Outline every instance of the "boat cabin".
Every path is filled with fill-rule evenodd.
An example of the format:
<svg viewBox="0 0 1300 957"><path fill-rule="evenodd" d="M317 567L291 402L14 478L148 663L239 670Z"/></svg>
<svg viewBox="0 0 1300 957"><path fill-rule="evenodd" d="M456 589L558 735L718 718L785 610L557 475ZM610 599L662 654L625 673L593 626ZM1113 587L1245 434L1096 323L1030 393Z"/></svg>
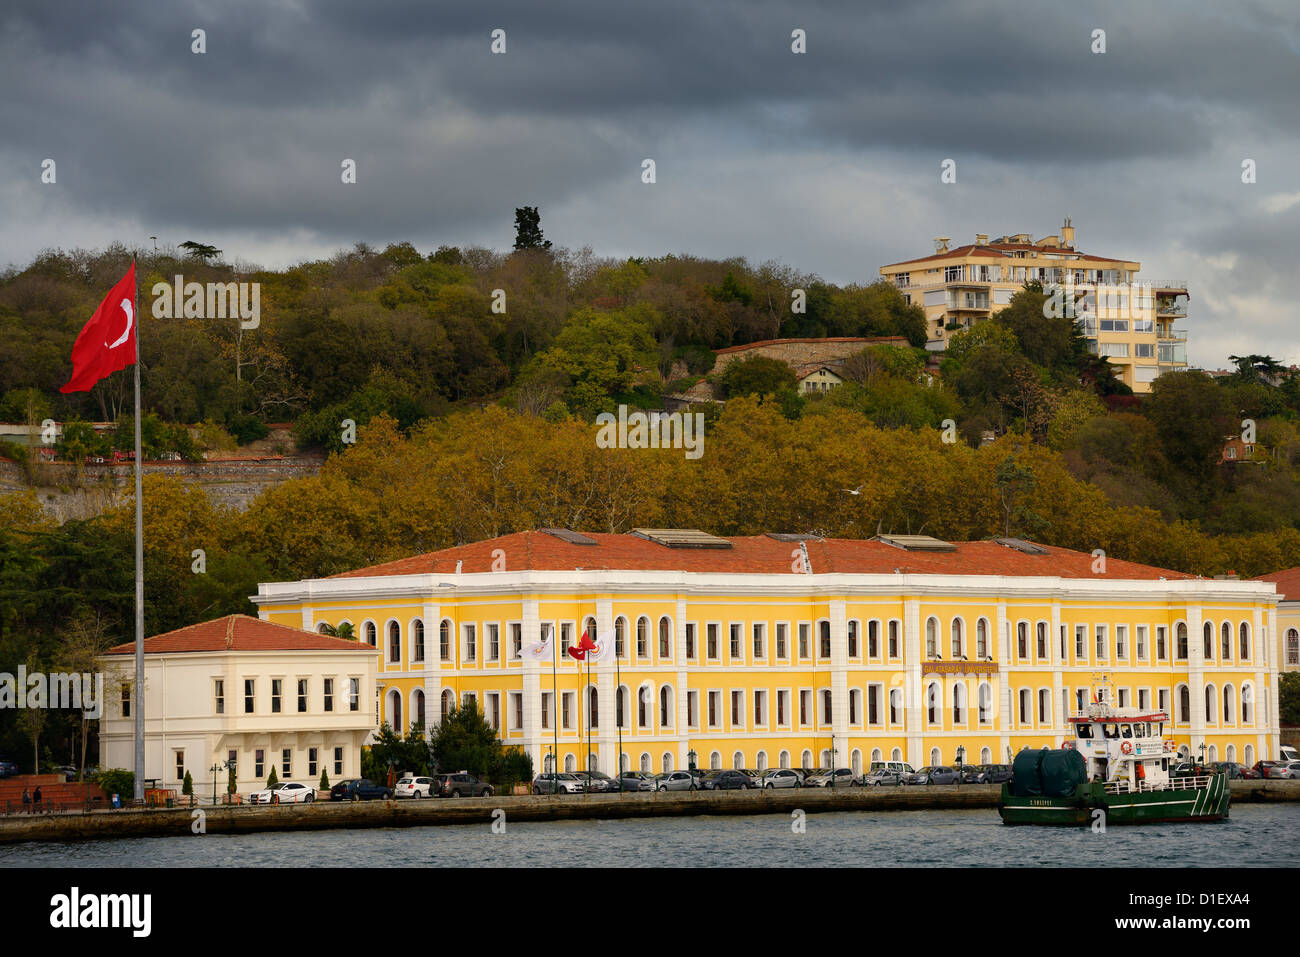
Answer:
<svg viewBox="0 0 1300 957"><path fill-rule="evenodd" d="M1092 702L1085 711L1070 715L1069 722L1074 738L1066 737L1063 747L1077 749L1086 760L1089 780L1113 784L1116 790L1145 790L1169 786L1171 765L1177 758L1173 741L1164 738L1164 726L1170 720L1166 712L1114 707L1105 702Z"/></svg>

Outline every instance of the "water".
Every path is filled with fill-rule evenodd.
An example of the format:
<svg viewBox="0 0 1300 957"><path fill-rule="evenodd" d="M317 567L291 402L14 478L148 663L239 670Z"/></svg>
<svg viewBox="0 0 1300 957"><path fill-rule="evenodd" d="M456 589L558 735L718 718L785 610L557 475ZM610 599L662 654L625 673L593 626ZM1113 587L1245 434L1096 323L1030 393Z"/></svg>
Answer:
<svg viewBox="0 0 1300 957"><path fill-rule="evenodd" d="M506 833L494 834L489 824L129 839L80 843L34 843L0 846L0 867L127 867L500 866L889 866L1081 866L1128 867L1266 866L1277 861L1276 847L1294 840L1300 821L1300 804L1234 805L1228 822L1111 827L1102 835L1083 828L1006 827L992 810L809 813L804 834L792 833L792 817L781 815L675 817L626 820L506 823Z"/></svg>

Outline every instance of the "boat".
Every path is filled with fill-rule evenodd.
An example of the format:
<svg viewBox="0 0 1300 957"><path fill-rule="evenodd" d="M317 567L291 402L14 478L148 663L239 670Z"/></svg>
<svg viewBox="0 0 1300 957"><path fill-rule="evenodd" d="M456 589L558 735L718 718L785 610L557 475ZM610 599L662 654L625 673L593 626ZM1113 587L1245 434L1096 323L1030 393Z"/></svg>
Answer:
<svg viewBox="0 0 1300 957"><path fill-rule="evenodd" d="M1229 816L1230 790L1226 772L1182 763L1184 756L1163 733L1169 718L1165 712L1115 707L1103 700L1093 700L1084 711L1069 716L1070 733L1060 749L1023 750L1014 757L1012 781L1002 784L999 813L1005 825L1114 825L1168 822L1203 822L1223 820Z"/></svg>

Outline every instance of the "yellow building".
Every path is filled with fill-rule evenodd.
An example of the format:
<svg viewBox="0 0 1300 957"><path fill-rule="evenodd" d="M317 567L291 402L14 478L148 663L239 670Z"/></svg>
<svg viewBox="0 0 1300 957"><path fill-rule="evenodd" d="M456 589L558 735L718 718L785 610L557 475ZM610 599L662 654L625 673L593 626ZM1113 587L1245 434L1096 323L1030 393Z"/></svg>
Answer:
<svg viewBox="0 0 1300 957"><path fill-rule="evenodd" d="M1011 234L989 241L988 234L977 234L974 243L950 249L948 237L935 238L935 254L879 267L882 277L896 284L908 302L922 306L927 317L928 349L942 351L951 332L969 327L1006 306L1026 281L1039 280L1046 290L1054 284L1064 289L1063 300L1073 303L1073 316L1082 321L1091 351L1107 357L1125 383L1137 393L1150 392L1150 383L1165 371L1186 368L1186 332L1173 324L1186 318L1188 294L1185 280L1139 280L1139 262L1084 254L1075 248L1074 228L1067 217L1059 234L1034 241L1030 234Z"/></svg>
<svg viewBox="0 0 1300 957"><path fill-rule="evenodd" d="M915 766L953 762L960 747L966 763L1003 763L1016 749L1060 744L1069 714L1085 704L1102 677L1115 704L1167 711L1175 740L1192 755L1249 763L1277 754L1276 661L1270 641L1278 597L1271 583L1196 578L1171 571L1013 540L949 543L921 536L881 536L864 542L781 535L721 538L690 530L648 530L613 536L551 529L510 535L317 580L262 584L255 599L262 618L308 629L351 622L361 639L383 650L378 676L384 720L398 727L437 720L455 702L475 701L506 743L524 746L540 770L556 746L561 768L615 771L621 740L622 766L654 771L687 767L693 753L703 767L848 766L858 771L879 760L903 760ZM533 660L525 649L554 634L569 648L585 630L618 635L616 660L587 669L564 654L559 662Z"/></svg>
<svg viewBox="0 0 1300 957"><path fill-rule="evenodd" d="M1275 657L1280 672L1291 672L1300 671L1300 566L1258 577L1257 581L1274 583L1279 595L1279 602L1277 608L1276 644Z"/></svg>

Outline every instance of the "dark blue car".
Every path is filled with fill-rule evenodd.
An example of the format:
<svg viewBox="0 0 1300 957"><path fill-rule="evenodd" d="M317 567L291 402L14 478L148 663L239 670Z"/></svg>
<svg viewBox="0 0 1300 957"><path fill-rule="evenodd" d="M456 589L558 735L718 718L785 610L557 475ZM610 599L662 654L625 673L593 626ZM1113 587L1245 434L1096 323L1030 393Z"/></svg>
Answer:
<svg viewBox="0 0 1300 957"><path fill-rule="evenodd" d="M330 791L330 800L349 800L353 801L377 799L389 799L393 796L391 790L368 779L348 779L341 781L333 786Z"/></svg>

